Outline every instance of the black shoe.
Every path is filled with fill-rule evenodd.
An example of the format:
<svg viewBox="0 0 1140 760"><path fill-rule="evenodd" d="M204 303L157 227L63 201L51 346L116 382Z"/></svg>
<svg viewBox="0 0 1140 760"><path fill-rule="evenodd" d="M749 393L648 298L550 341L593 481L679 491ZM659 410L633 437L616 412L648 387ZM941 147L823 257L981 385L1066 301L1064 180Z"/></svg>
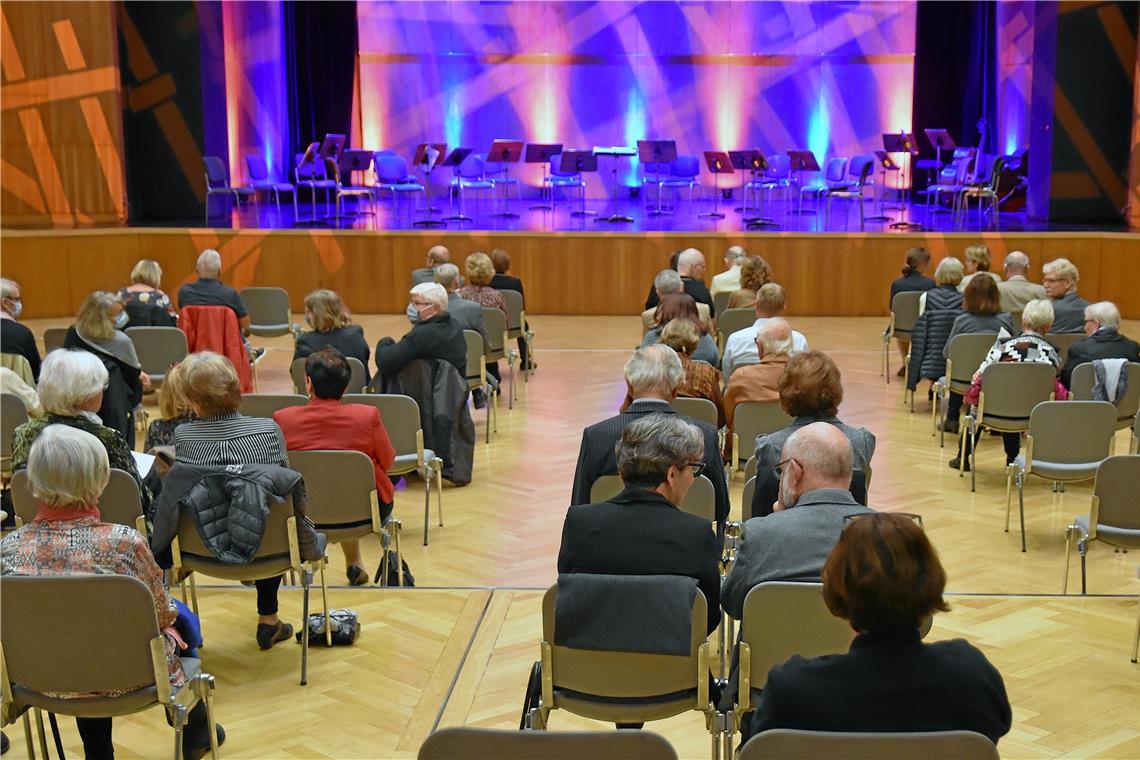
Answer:
<svg viewBox="0 0 1140 760"><path fill-rule="evenodd" d="M961 462L959 457L956 457L948 462L950 469L959 470ZM968 457L964 463L964 467L961 467L961 471L966 472L972 471Z"/></svg>
<svg viewBox="0 0 1140 760"><path fill-rule="evenodd" d="M472 391L472 400L475 409L481 409L485 407L487 403L487 394L482 388L477 388Z"/></svg>
<svg viewBox="0 0 1140 760"><path fill-rule="evenodd" d="M348 565L346 573L348 581L351 586L359 586L368 584L368 574L362 567L355 565Z"/></svg>
<svg viewBox="0 0 1140 760"><path fill-rule="evenodd" d="M260 649L265 650L272 648L274 644L289 638L293 635L293 627L289 624L279 621L276 625L268 624L258 624L257 628L256 637L257 642Z"/></svg>
<svg viewBox="0 0 1140 760"><path fill-rule="evenodd" d="M0 754L6 753L9 749L9 740L7 736L2 732L0 732Z"/></svg>
<svg viewBox="0 0 1140 760"><path fill-rule="evenodd" d="M264 355L267 349L264 347L252 347L250 350L250 356L251 360L255 360L259 358Z"/></svg>
<svg viewBox="0 0 1140 760"><path fill-rule="evenodd" d="M211 751L210 745L208 745L204 747L183 748L183 755L186 760L199 760ZM225 742L225 732L221 724L215 724L217 739L217 743L220 748Z"/></svg>
<svg viewBox="0 0 1140 760"><path fill-rule="evenodd" d="M896 377L905 377L906 373L906 367L905 365L901 367L900 367L896 374Z"/></svg>

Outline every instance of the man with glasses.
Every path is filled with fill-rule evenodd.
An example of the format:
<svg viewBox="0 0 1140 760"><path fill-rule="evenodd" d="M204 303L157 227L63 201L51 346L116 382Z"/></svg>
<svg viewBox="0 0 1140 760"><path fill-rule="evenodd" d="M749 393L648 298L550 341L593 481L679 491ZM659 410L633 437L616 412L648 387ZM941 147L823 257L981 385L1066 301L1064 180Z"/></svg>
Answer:
<svg viewBox="0 0 1140 760"><path fill-rule="evenodd" d="M1042 285L1052 302L1054 313L1054 320L1051 327L1052 332L1072 334L1084 332L1084 310L1090 304L1077 295L1077 285L1079 281L1079 272L1076 266L1066 258L1059 258L1044 264Z"/></svg>
<svg viewBox="0 0 1140 760"><path fill-rule="evenodd" d="M1119 310L1113 302L1103 301L1086 306L1084 317L1084 332L1088 337L1073 344L1069 349L1064 365L1061 370L1060 379L1066 388L1071 388L1072 371L1081 363L1109 359L1121 359L1127 362L1140 362L1140 345L1119 332L1121 317ZM1121 367L1120 372L1126 372L1125 368ZM1119 383L1112 383L1114 387Z"/></svg>
<svg viewBox="0 0 1140 760"><path fill-rule="evenodd" d="M767 581L819 582L823 565L839 537L846 517L873 512L855 501L849 490L853 469L853 456L850 443L841 430L826 422L816 422L799 429L788 438L783 448L782 460L777 467L780 478L779 500L770 515L752 518L744 524L736 560L723 585L721 596L722 607L731 616L741 619L745 598L752 587Z"/></svg>
<svg viewBox="0 0 1140 760"><path fill-rule="evenodd" d="M678 509L696 478L704 471L705 443L701 430L676 413L649 413L623 427L616 448L617 467L625 489L605 502L570 506L565 520L557 565L559 574L588 573L604 575L674 575L695 578L708 604L708 632L715 630L719 621L719 573L720 545L706 520Z"/></svg>

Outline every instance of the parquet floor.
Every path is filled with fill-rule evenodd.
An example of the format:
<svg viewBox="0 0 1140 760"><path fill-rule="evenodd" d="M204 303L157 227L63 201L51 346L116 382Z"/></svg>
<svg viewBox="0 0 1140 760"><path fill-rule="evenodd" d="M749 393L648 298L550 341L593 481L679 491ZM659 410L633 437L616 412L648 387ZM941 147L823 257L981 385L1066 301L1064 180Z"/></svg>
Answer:
<svg viewBox="0 0 1140 760"><path fill-rule="evenodd" d="M519 400L512 412L500 404L497 435L477 446L475 480L469 487L444 489L444 528L432 527L430 547L422 547L422 483L413 481L398 492L395 512L404 522L403 547L418 589L333 588L331 603L358 610L365 628L355 647L310 651L310 686L298 687L299 651L292 643L261 653L252 639L254 592L240 586L199 584L207 646L203 651L205 668L217 676L216 712L228 733L224 756L266 758L410 758L435 725L516 727L528 665L538 657L541 591L555 579L554 563L582 427L613 413L625 393L620 370L639 334L637 317L537 317L533 317L539 369L526 385L519 380ZM1140 669L1128 660L1137 611L1137 558L1096 547L1089 553L1089 597L1059 597L1064 556L1063 527L1089 506L1090 486L1080 484L1055 495L1045 481L1030 481L1025 498L1029 552L1019 552L1017 532L1003 533L1005 488L1000 442L987 439L979 449L978 492L945 466L954 448L940 449L930 430L929 405L921 391L914 416L903 406L901 385L879 377L881 319L796 318L793 325L841 365L846 397L839 416L870 428L879 438L871 503L881 509L920 512L948 571L952 611L936 619L931 638L965 637L982 648L1003 674L1014 709L1014 729L999 745L1004 757L1140 757ZM116 743L120 758L157 757L169 753L171 735L158 711L116 721ZM709 748L701 717L692 715L650 725L668 737L684 758L708 758ZM262 392L287 392L291 342L287 337L259 341L271 349L260 371ZM362 316L370 342L407 329L401 316ZM300 592L282 591L282 615L295 623L300 619ZM74 757L81 754L74 725L63 720L64 745ZM552 730L599 725L554 713ZM330 583L343 584L343 559L333 550ZM9 726L13 757L25 757L21 730ZM732 483L734 513L739 515L740 475ZM37 333L64 320L30 322ZM374 566L378 547L366 546L365 559ZM1078 588L1079 574L1074 561L1070 590ZM1127 433L1117 438L1117 452L1126 451ZM475 420L481 437L486 416L479 411ZM1140 323L1131 322L1123 332L1140 334Z"/></svg>

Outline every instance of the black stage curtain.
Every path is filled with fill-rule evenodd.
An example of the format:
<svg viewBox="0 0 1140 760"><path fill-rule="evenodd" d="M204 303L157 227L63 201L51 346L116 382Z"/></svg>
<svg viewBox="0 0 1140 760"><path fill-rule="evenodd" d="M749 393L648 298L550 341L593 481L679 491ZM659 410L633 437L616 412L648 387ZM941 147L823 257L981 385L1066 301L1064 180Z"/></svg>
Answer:
<svg viewBox="0 0 1140 760"><path fill-rule="evenodd" d="M349 134L356 60L358 44L355 0L325 2L300 1L284 3L285 41L289 84L290 147L293 153L301 153L310 142L322 140L326 132Z"/></svg>
<svg viewBox="0 0 1140 760"><path fill-rule="evenodd" d="M995 33L997 7L993 0L974 0L970 2L917 2L913 104L913 127L923 156L933 158L936 153L921 132L927 128L946 128L959 146L980 146L984 153L995 153L994 122L996 115L997 54ZM984 134L980 133L978 121L984 117L987 122Z"/></svg>

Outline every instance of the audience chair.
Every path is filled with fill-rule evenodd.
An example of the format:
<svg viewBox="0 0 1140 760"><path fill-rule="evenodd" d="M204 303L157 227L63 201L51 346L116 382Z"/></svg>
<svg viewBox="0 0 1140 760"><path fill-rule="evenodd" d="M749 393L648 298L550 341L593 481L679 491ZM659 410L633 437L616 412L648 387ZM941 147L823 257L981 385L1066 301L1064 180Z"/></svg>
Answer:
<svg viewBox="0 0 1140 760"><path fill-rule="evenodd" d="M4 393L0 395L0 477L5 486L11 478L11 467L14 435L16 428L28 421L27 410L22 400L13 394Z"/></svg>
<svg viewBox="0 0 1140 760"><path fill-rule="evenodd" d="M486 372L484 339L477 331L465 329L464 334L466 342L466 357L467 361L465 376L468 384L469 390L482 389L485 395L487 408L486 433L486 443L489 444L493 424L497 433L497 414L494 402L489 389Z"/></svg>
<svg viewBox="0 0 1140 760"><path fill-rule="evenodd" d="M737 760L821 760L825 758L844 758L848 760L912 760L917 757L926 760L1000 760L997 748L988 738L975 732L965 731L894 733L821 732L791 729L774 729L757 734L741 748Z"/></svg>
<svg viewBox="0 0 1140 760"><path fill-rule="evenodd" d="M732 291L724 291L713 294L713 302L714 310L717 315L721 315L728 310L728 303L732 295Z"/></svg>
<svg viewBox="0 0 1140 760"><path fill-rule="evenodd" d="M647 731L589 731L567 732L525 731L486 729L463 726L440 729L429 735L420 748L417 760L567 760L585 758L593 760L677 760L677 755L673 747L663 736Z"/></svg>
<svg viewBox="0 0 1140 760"><path fill-rule="evenodd" d="M99 498L98 505L102 522L120 524L138 530L144 537L149 536L141 502L141 496L138 484L132 475L122 470L111 468L108 484ZM11 485L13 505L15 510L17 525L30 523L34 518L37 507L36 500L31 491L26 470L21 470L13 474Z"/></svg>
<svg viewBox="0 0 1140 760"><path fill-rule="evenodd" d="M859 205L861 231L865 229L865 205L864 188L870 184L871 176L874 166L874 156L867 154L861 154L851 159L849 166L849 175L857 177L855 182L830 191L826 194L825 215L824 229L829 226L832 201L836 199L857 201ZM845 214L845 228L846 226L846 212Z"/></svg>
<svg viewBox="0 0 1140 760"><path fill-rule="evenodd" d="M500 289L498 292L503 296L507 306L507 338L517 340L526 345L528 360L527 366L522 367L524 382L528 382L534 363L534 347L533 343L534 335L527 325L523 297L518 291Z"/></svg>
<svg viewBox="0 0 1140 760"><path fill-rule="evenodd" d="M1126 366L1128 387L1124 397L1114 404L1117 411L1115 429L1122 430L1131 426L1140 406L1140 364L1132 362ZM1095 383L1093 364L1088 361L1074 368L1070 382L1070 400L1093 400L1092 390Z"/></svg>
<svg viewBox="0 0 1140 760"><path fill-rule="evenodd" d="M734 427L731 464L733 469L739 468L742 462L752 455L757 437L778 431L789 425L793 419L781 408L779 401L768 401L764 402L747 401L736 404L734 415Z"/></svg>
<svg viewBox="0 0 1140 760"><path fill-rule="evenodd" d="M250 333L262 337L270 337L291 334L295 340L301 335L301 326L293 322L288 291L282 288L272 287L248 287L242 289L239 294L250 318Z"/></svg>
<svg viewBox="0 0 1140 760"><path fill-rule="evenodd" d="M134 714L154 705L162 705L174 730L174 760L182 760L182 736L191 709L205 701L212 759L219 757L211 693L215 687L214 677L202 670L198 659L182 659L188 681L181 687L171 687L164 646L165 638L158 626L153 598L148 587L137 578L110 574L65 576L7 576L4 580L3 622L0 628L0 661L3 665L2 687L5 718L23 713L29 757L35 757L25 710L36 708L41 750L48 757L40 710L75 717L114 717ZM56 698L49 693L113 692L120 696L78 699ZM83 646L76 646L76 621L83 621Z"/></svg>
<svg viewBox="0 0 1140 760"><path fill-rule="evenodd" d="M352 373L345 393L360 394L365 392L365 381L366 371L362 362L355 357L346 357ZM307 357L301 357L293 360L290 366L290 373L293 383L295 393L307 397L305 366Z"/></svg>
<svg viewBox="0 0 1140 760"><path fill-rule="evenodd" d="M723 352L727 337L740 330L749 328L756 322L756 314L754 308L736 308L717 313L718 348Z"/></svg>
<svg viewBox="0 0 1140 760"><path fill-rule="evenodd" d="M388 470L388 475L393 478L416 472L424 479L424 546L428 546L428 535L431 485L434 479L437 489L438 526L443 527L442 508L442 472L443 462L431 449L425 449L419 407L415 399L405 395L393 394L345 394L342 398L342 403L357 403L375 406L380 412L382 422L396 451L394 463Z"/></svg>
<svg viewBox="0 0 1140 760"><path fill-rule="evenodd" d="M307 396L296 394L244 394L241 399L239 413L246 416L273 419L275 412L288 407L301 406L307 405L309 400Z"/></svg>
<svg viewBox="0 0 1140 760"><path fill-rule="evenodd" d="M919 301L922 293L913 291L909 291L896 294L892 300L889 325L883 334L883 356L881 373L886 379L888 385L891 381L890 363L891 343L892 339L899 336L909 339L919 315Z"/></svg>
<svg viewBox="0 0 1140 760"><path fill-rule="evenodd" d="M601 721L627 723L638 723L672 717L690 711L703 713L710 735L715 759L719 748L716 708L709 696L709 645L706 639L707 606L703 595L697 590L693 600L689 622L690 634L689 652L684 655L651 654L634 651L609 651L577 649L559 643L564 638L556 628L556 607L560 588L554 584L543 597L543 635L541 643L541 698L538 706L532 710L528 720L530 728L545 730L551 710L563 709L575 715ZM625 576L629 578L664 580L653 576Z"/></svg>
<svg viewBox="0 0 1140 760"><path fill-rule="evenodd" d="M232 196L235 206L240 205L240 198L242 194L252 194L254 191L252 187L238 187L230 185L227 169L222 159L215 156L203 156L207 192L205 210L205 224L209 225L209 198L215 195Z"/></svg>
<svg viewBox="0 0 1140 760"><path fill-rule="evenodd" d="M696 478L685 499L679 507L681 511L706 519L715 526L716 517L715 510L715 493L710 480L703 474ZM601 475L592 483L589 498L592 503L604 502L619 494L625 487L620 475L616 474Z"/></svg>
<svg viewBox="0 0 1140 760"><path fill-rule="evenodd" d="M971 467L971 491L976 491L976 452L980 439L978 433L985 428L1004 433L1023 433L1028 430L1031 412L1038 403L1053 400L1055 384L1054 368L1049 364L1029 363L993 363L984 370L978 404L967 412L966 423L962 428L959 449L961 453L965 436L970 436L972 443L969 460ZM959 456L959 477L964 474L965 456Z"/></svg>
<svg viewBox="0 0 1140 760"><path fill-rule="evenodd" d="M508 339L508 322L507 315L500 309L489 307L482 307L482 313L487 336L484 357L486 363L494 364L505 358L508 364L508 408L513 409L516 393L515 387L514 364L518 354L509 348Z"/></svg>
<svg viewBox="0 0 1140 760"><path fill-rule="evenodd" d="M22 381L30 387L35 388L36 382L31 369L31 366L27 358L19 354L0 352L0 367L8 369L18 376Z"/></svg>
<svg viewBox="0 0 1140 760"><path fill-rule="evenodd" d="M944 429L948 421L943 412L942 403L951 393L964 396L971 386L972 377L996 341L996 335L987 333L956 334L947 347L946 374L933 383L934 402L932 406L932 437L938 430L938 421L941 420ZM940 447L944 446L945 433L943 429L940 439Z"/></svg>
<svg viewBox="0 0 1140 760"><path fill-rule="evenodd" d="M45 355L53 350L64 348L68 328L46 328L43 335L44 351Z"/></svg>
<svg viewBox="0 0 1140 760"><path fill-rule="evenodd" d="M188 355L189 351L186 335L181 329L174 327L160 327L143 326L139 327L128 327L125 332L133 343L143 371L149 375L153 386L160 387L167 372L176 364L180 362Z"/></svg>
<svg viewBox="0 0 1140 760"><path fill-rule="evenodd" d="M846 622L832 615L822 599L822 583L764 582L752 588L745 599L740 628L738 667L739 685L733 706L727 717L725 738L725 757L732 757L733 735L740 729L742 716L753 710L754 691L763 690L770 669L796 655L808 658L847 651L855 633Z"/></svg>
<svg viewBox="0 0 1140 760"><path fill-rule="evenodd" d="M676 397L669 402L671 407L679 413L709 424L716 428L718 424L718 415L716 405L711 401L705 398L685 397Z"/></svg>
<svg viewBox="0 0 1140 760"><path fill-rule="evenodd" d="M369 456L359 451L335 450L289 450L288 455L291 468L301 473L305 482L307 499L306 513L315 522L317 530L327 535L329 543L338 543L375 535L380 545L382 557L379 576L386 581L388 577L389 559L385 539L386 529L380 515L373 462ZM400 525L398 520L390 519L395 550L397 568L401 567ZM404 585L403 572L398 572L400 586Z"/></svg>
<svg viewBox="0 0 1140 760"><path fill-rule="evenodd" d="M1140 549L1140 505L1135 496L1136 488L1140 481L1140 455L1109 456L1096 468L1090 514L1075 517L1073 523L1066 528L1066 554L1062 593L1067 593L1072 540L1078 534L1077 546L1081 564L1081 594L1087 594L1086 556L1090 543L1099 540L1117 549ZM1134 648L1133 661L1137 657Z"/></svg>
<svg viewBox="0 0 1140 760"><path fill-rule="evenodd" d="M1008 533L1011 502L1011 480L1017 484L1022 552L1026 551L1024 516L1024 483L1026 475L1033 475L1053 481L1055 492L1060 484L1091 479L1095 477L1100 464L1111 455L1114 435L1115 409L1111 403L1099 401L1050 401L1037 404L1031 411L1024 449L1014 462L1007 466L1007 504L1005 529Z"/></svg>
<svg viewBox="0 0 1140 760"><path fill-rule="evenodd" d="M291 497L283 501L271 504L261 544L249 563L238 565L222 563L205 544L192 517L186 509L179 514L178 532L171 545L173 561L171 577L181 583L183 600L187 603L187 585L189 585L189 601L196 615L200 615L198 607L194 574L199 573L210 577L242 581L253 581L292 572L300 574L303 592L302 617L297 629L307 635L308 628L310 588L314 571L319 572L325 627L326 645L331 646L331 629L328 625L329 608L325 575L326 557L311 562L301 559L293 501ZM302 634L300 686L307 685L307 662L310 636Z"/></svg>
<svg viewBox="0 0 1140 760"><path fill-rule="evenodd" d="M1083 333L1048 333L1043 337L1056 348L1063 366L1067 359L1069 348L1078 341L1085 340L1087 336Z"/></svg>
<svg viewBox="0 0 1140 760"><path fill-rule="evenodd" d="M292 183L273 181L270 177L267 163L263 155L257 154L246 154L245 159L251 186L254 190L253 197L256 205L258 201L258 192L263 191L271 193L275 201L279 220L281 215L280 192L287 192L292 196L294 207L294 218L299 216L297 204L296 189Z"/></svg>

